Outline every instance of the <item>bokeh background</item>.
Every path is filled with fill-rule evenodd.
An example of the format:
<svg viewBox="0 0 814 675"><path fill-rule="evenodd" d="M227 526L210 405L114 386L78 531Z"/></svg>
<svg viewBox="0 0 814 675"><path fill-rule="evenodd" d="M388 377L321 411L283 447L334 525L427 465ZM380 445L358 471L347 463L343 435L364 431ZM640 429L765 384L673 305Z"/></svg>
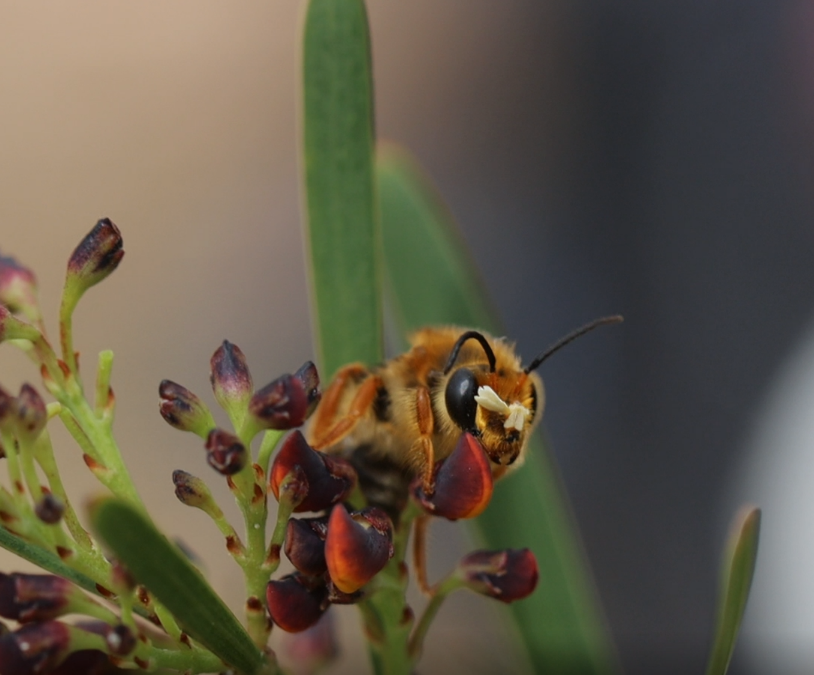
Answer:
<svg viewBox="0 0 814 675"><path fill-rule="evenodd" d="M626 323L584 339L546 364L547 426L626 673L701 673L712 629L718 562L729 518L740 500L758 498L766 507L764 541L747 628L732 669L736 673L809 673L814 660L804 647L814 635L811 532L812 417L814 356L805 347L814 309L814 205L811 198L814 95L814 11L808 2L591 0L416 0L406 3L370 0L378 133L408 146L428 170L457 218L520 353L531 356L568 330L602 314L623 312ZM65 259L83 234L103 215L122 228L127 254L119 271L84 300L76 316L77 343L87 369L103 347L115 350L114 384L119 402L117 429L127 461L161 524L203 557L214 584L239 607L242 582L210 523L176 503L169 474L177 467L208 476L200 444L166 427L157 414L157 383L168 377L206 394L209 356L225 337L243 348L259 385L313 357L302 239L298 152L300 2L82 2L0 4L0 248L37 269L48 318L55 319ZM461 597L444 610L420 672L511 672L520 668L501 618L485 600ZM466 546L458 528L439 528L434 537L434 573L440 574ZM338 616L346 643L344 662L333 673L358 673L364 659L351 612ZM60 454L75 496L99 491L64 437ZM0 380L10 390L37 375L16 353L1 349ZM19 563L0 553L1 569L19 569Z"/></svg>

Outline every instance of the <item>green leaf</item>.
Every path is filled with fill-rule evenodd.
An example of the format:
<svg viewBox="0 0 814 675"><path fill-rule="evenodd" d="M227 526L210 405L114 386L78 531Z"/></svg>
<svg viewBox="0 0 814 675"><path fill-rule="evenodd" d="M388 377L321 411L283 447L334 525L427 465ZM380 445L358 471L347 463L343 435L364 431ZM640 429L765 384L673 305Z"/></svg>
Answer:
<svg viewBox="0 0 814 675"><path fill-rule="evenodd" d="M312 282L322 377L326 381L342 365L356 361L372 364L382 359L382 322L377 263L379 256L378 224L374 198L372 81L367 17L363 0L310 0L306 16L304 39L304 152L308 234Z"/></svg>
<svg viewBox="0 0 814 675"><path fill-rule="evenodd" d="M0 546L26 560L51 573L62 577L74 583L80 587L92 593L100 595L94 581L85 575L67 566L58 556L11 533L4 528L0 528Z"/></svg>
<svg viewBox="0 0 814 675"><path fill-rule="evenodd" d="M722 567L721 587L719 596L717 625L714 642L706 673L710 675L723 675L727 672L732 656L750 591L757 556L761 514L760 508L744 507L737 516L729 539Z"/></svg>
<svg viewBox="0 0 814 675"><path fill-rule="evenodd" d="M472 525L488 548L529 546L536 555L540 569L540 583L536 592L527 599L509 606L536 672L587 675L618 671L615 653L605 627L589 570L584 558L573 517L552 458L537 437L531 441L526 466L497 484L491 505ZM414 161L404 152L391 147L382 150L376 164L388 285L392 293L396 318L406 332L425 325L452 323L480 327L502 335L496 314L486 299L486 292L447 210Z"/></svg>
<svg viewBox="0 0 814 675"><path fill-rule="evenodd" d="M111 498L94 504L91 515L94 527L101 538L125 565L139 583L143 584L174 616L185 630L226 663L245 675L252 675L270 672L267 661L236 618L184 554L162 534L155 527L143 514L124 501Z"/></svg>

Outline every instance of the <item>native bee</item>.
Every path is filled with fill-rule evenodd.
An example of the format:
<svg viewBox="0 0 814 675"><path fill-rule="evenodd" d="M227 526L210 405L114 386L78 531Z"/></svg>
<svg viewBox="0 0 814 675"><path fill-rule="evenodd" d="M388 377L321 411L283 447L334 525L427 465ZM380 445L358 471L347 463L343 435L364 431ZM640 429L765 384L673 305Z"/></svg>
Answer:
<svg viewBox="0 0 814 675"><path fill-rule="evenodd" d="M431 493L434 464L449 455L463 432L469 432L478 438L491 463L493 476L499 478L522 463L529 436L542 416L546 396L542 380L535 371L545 359L561 347L599 325L618 322L622 317L614 316L597 320L567 335L523 367L512 343L480 331L453 327L432 327L419 330L410 337L411 347L407 352L371 369L357 363L341 368L325 391L311 422L310 439L314 448L326 452L364 452L363 470L380 465L399 470L408 481L417 475L422 477L425 491Z"/></svg>

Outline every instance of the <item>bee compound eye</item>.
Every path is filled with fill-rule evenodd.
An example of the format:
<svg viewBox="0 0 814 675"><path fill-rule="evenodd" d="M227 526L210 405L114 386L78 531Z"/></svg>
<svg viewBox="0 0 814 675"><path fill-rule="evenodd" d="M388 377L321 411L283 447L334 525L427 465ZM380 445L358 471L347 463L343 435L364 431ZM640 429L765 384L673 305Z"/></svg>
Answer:
<svg viewBox="0 0 814 675"><path fill-rule="evenodd" d="M474 430L477 404L475 398L478 386L474 373L467 368L462 367L453 373L447 384L445 394L445 402L448 413L453 421L463 430Z"/></svg>

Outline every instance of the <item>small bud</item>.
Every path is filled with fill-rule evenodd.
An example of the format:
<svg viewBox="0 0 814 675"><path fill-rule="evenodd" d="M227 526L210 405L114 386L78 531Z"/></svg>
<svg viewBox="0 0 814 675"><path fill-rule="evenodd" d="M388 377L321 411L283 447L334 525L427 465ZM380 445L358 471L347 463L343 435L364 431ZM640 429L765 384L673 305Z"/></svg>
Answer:
<svg viewBox="0 0 814 675"><path fill-rule="evenodd" d="M14 258L0 255L0 304L4 305L13 313L21 314L31 321L35 322L39 320L40 314L37 297L37 284L35 276L32 271L18 263Z"/></svg>
<svg viewBox="0 0 814 675"><path fill-rule="evenodd" d="M284 478L299 465L307 482L307 495L296 508L294 512L321 511L344 499L355 487L356 473L348 462L340 458L326 455L313 450L308 444L301 432L297 430L286 437L274 460L270 473L270 487L276 499L280 499L280 486Z"/></svg>
<svg viewBox="0 0 814 675"><path fill-rule="evenodd" d="M68 581L58 576L15 573L7 575L0 573L0 616L23 623L52 619L69 612L71 600L79 591Z"/></svg>
<svg viewBox="0 0 814 675"><path fill-rule="evenodd" d="M245 357L240 348L225 340L210 359L210 379L215 397L218 403L229 415L232 420L241 420L253 390L252 380Z"/></svg>
<svg viewBox="0 0 814 675"><path fill-rule="evenodd" d="M320 381L317 369L314 363L307 360L293 376L301 380L305 389L308 402L308 408L306 417L310 416L317 406L321 399Z"/></svg>
<svg viewBox="0 0 814 675"><path fill-rule="evenodd" d="M285 631L295 633L305 630L317 622L328 606L326 585L321 580L303 576L299 574L292 574L277 580L268 581L266 592L266 596L269 613L273 621Z"/></svg>
<svg viewBox="0 0 814 675"><path fill-rule="evenodd" d="M235 435L221 429L212 429L207 437L205 447L207 451L207 463L219 473L226 475L232 475L240 471L246 465L248 454L245 447Z"/></svg>
<svg viewBox="0 0 814 675"><path fill-rule="evenodd" d="M0 342L7 340L20 339L28 340L32 342L39 340L42 336L39 330L32 325L21 320L14 316L6 306L0 304Z"/></svg>
<svg viewBox="0 0 814 675"><path fill-rule="evenodd" d="M58 523L63 517L65 510L65 506L61 500L49 492L40 498L35 505L34 509L37 516L42 522L51 525Z"/></svg>
<svg viewBox="0 0 814 675"><path fill-rule="evenodd" d="M35 388L26 382L22 386L17 399L16 412L17 418L23 432L31 438L36 438L45 427L47 420L47 413L45 403Z"/></svg>
<svg viewBox="0 0 814 675"><path fill-rule="evenodd" d="M469 588L477 592L508 603L524 598L531 594L535 588L538 580L538 566L533 553L527 549L508 549L497 551L478 550L467 555L459 562L458 573Z"/></svg>
<svg viewBox="0 0 814 675"><path fill-rule="evenodd" d="M327 570L325 558L325 539L327 532L327 517L314 518L291 519L288 521L284 546L284 550L286 555L297 570L304 574L312 576L319 576Z"/></svg>
<svg viewBox="0 0 814 675"><path fill-rule="evenodd" d="M377 507L368 508L354 514L348 514L343 505L339 504L331 512L325 544L325 558L331 580L338 589L345 593L353 593L369 582L387 563L394 553L392 542L392 523L385 513Z"/></svg>
<svg viewBox="0 0 814 675"><path fill-rule="evenodd" d="M337 657L339 652L333 612L325 612L316 624L299 633L288 635L281 645L287 659L295 665L297 673L312 673L321 672Z"/></svg>
<svg viewBox="0 0 814 675"><path fill-rule="evenodd" d="M452 520L475 517L484 511L491 498L493 490L493 479L489 459L477 439L469 433L464 433L450 456L436 465L434 473L434 492L430 497L424 493L420 478L415 481L412 487L414 496L428 513Z"/></svg>
<svg viewBox="0 0 814 675"><path fill-rule="evenodd" d="M283 375L259 390L253 395L249 403L249 412L254 418L260 428L284 430L295 428L300 426L305 422L309 408L307 395L303 382L298 378L292 375Z"/></svg>
<svg viewBox="0 0 814 675"><path fill-rule="evenodd" d="M70 650L71 634L68 625L55 621L29 624L12 633L5 634L0 639L0 664L2 668L2 675L37 675L51 672L66 656Z"/></svg>
<svg viewBox="0 0 814 675"><path fill-rule="evenodd" d="M125 656L131 653L136 647L136 638L131 629L122 624L111 627L104 635L104 637L111 654L118 656Z"/></svg>
<svg viewBox="0 0 814 675"><path fill-rule="evenodd" d="M103 280L117 268L124 254L122 247L123 242L120 232L114 223L105 217L98 221L92 230L86 235L73 252L68 263L65 292L81 296L85 291Z"/></svg>
<svg viewBox="0 0 814 675"><path fill-rule="evenodd" d="M193 393L181 385L169 380L164 380L159 384L160 408L160 413L164 420L174 427L183 431L189 431L205 439L209 433L216 425L211 413L207 406Z"/></svg>
<svg viewBox="0 0 814 675"><path fill-rule="evenodd" d="M189 473L182 470L175 470L172 475L172 479L175 486L175 495L183 504L204 510L208 512L214 502L214 499L207 485L200 478L196 477Z"/></svg>

